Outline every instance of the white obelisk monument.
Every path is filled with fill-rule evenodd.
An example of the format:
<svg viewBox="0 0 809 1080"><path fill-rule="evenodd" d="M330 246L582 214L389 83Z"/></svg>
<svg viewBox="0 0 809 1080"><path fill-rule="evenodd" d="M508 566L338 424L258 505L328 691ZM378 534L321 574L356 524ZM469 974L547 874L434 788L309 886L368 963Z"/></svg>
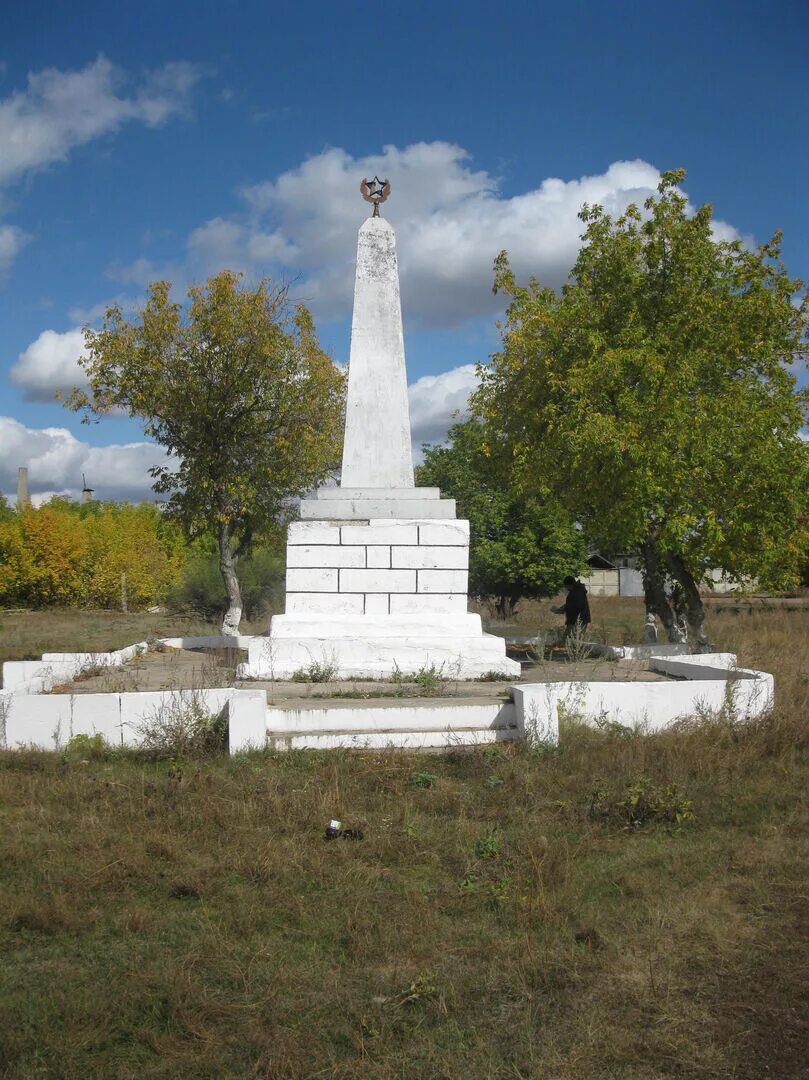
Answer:
<svg viewBox="0 0 809 1080"><path fill-rule="evenodd" d="M414 485L408 399L395 236L392 226L379 215L368 218L359 230L357 255L344 446L341 479L342 488L412 489Z"/></svg>
<svg viewBox="0 0 809 1080"><path fill-rule="evenodd" d="M467 612L469 522L455 519L455 500L442 499L437 488L415 488L414 482L398 271L394 228L378 212L390 192L390 183L376 179L362 181L361 192L375 210L359 229L349 371L344 449L340 487L322 488L301 503L301 521L289 525L287 549L286 613L272 618L269 636L252 639L241 677L286 678L313 663L333 665L339 677L384 676L434 666L450 678L473 678L492 671L519 676L520 664L507 658L503 639L482 633L480 616Z"/></svg>

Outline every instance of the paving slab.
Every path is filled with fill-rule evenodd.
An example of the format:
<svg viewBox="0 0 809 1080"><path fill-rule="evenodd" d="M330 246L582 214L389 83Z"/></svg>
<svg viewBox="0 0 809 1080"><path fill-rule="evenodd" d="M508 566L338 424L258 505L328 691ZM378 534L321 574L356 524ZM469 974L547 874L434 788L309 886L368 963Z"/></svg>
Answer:
<svg viewBox="0 0 809 1080"><path fill-rule="evenodd" d="M53 693L88 694L92 693L149 691L236 686L248 689L266 689L269 704L316 702L322 708L326 703L351 702L358 704L367 700L393 701L425 699L435 702L468 699L476 701L505 700L515 683L544 683L564 681L667 681L667 674L650 670L648 663L586 659L573 663L556 659L524 667L520 678L500 681L444 681L437 688L425 687L414 680L342 680L325 683L235 679L235 669L243 655L237 650L212 651L168 649L161 651L152 650L118 667L87 671L75 680L55 687Z"/></svg>

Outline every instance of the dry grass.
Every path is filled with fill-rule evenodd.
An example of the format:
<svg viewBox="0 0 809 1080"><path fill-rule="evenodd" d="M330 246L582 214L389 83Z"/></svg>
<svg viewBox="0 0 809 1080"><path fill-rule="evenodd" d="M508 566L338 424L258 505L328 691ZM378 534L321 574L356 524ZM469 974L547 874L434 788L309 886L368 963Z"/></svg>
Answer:
<svg viewBox="0 0 809 1080"><path fill-rule="evenodd" d="M747 726L713 722L645 738L571 728L558 752L532 752L521 747L441 755L309 753L152 765L136 758L10 753L0 759L0 937L5 961L0 969L0 1076L11 1078L370 1078L546 1078L550 1080L798 1077L807 1075L809 1048L809 804L809 613L761 612L753 615L718 613L711 628L718 642L777 675L778 709L770 718ZM679 828L664 819L625 829L616 808L630 785L641 780L652 795L674 787L675 798L692 803L694 817ZM365 839L325 841L322 830L332 816L363 830Z"/></svg>
<svg viewBox="0 0 809 1080"><path fill-rule="evenodd" d="M0 661L39 659L43 652L98 652L118 649L136 642L153 638L186 635L208 635L219 633L219 624L193 617L171 613L123 613L106 610L53 609L34 611L0 611ZM243 623L243 633L264 632L267 620L258 624Z"/></svg>

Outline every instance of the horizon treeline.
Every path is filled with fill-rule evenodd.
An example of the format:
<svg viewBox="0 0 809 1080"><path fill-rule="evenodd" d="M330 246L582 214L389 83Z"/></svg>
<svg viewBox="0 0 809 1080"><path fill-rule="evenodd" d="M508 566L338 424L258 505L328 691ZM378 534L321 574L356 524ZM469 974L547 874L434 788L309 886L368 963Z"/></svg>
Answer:
<svg viewBox="0 0 809 1080"><path fill-rule="evenodd" d="M153 502L133 503L105 501L78 502L56 496L39 507L27 507L19 512L0 501L0 608L81 608L122 609L122 574L128 611L136 611L166 605L174 609L188 609L209 617L222 608L224 597L213 538L203 536L193 542L186 540L180 527ZM255 617L268 607L283 580L282 548L272 536L259 545L243 566L249 608Z"/></svg>

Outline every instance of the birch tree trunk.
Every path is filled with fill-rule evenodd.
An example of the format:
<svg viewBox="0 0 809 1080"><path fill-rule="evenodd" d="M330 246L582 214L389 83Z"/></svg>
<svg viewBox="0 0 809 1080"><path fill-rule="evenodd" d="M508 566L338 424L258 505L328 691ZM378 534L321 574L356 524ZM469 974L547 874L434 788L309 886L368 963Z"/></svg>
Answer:
<svg viewBox="0 0 809 1080"><path fill-rule="evenodd" d="M219 529L218 537L219 549L219 564L228 599L228 608L224 616L221 629L221 633L226 636L234 636L238 635L242 612L242 601L240 587L236 571L236 558L231 547L231 539L229 526L225 523L221 523Z"/></svg>

